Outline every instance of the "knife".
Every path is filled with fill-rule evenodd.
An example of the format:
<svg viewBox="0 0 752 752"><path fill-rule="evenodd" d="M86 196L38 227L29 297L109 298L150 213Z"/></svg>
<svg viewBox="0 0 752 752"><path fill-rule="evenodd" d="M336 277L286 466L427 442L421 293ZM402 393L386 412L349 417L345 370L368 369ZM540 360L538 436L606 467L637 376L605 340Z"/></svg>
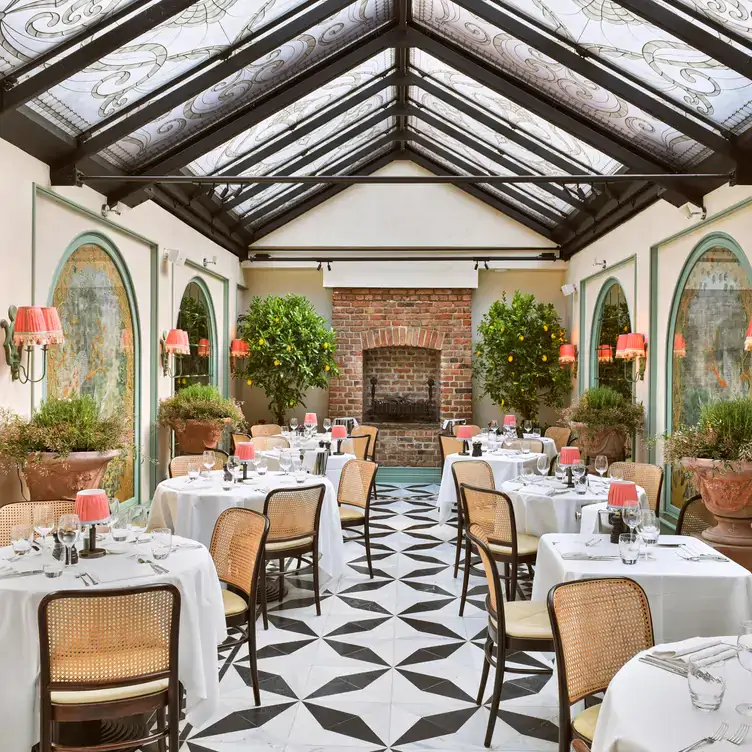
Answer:
<svg viewBox="0 0 752 752"><path fill-rule="evenodd" d="M19 572L13 572L4 574L0 574L0 579L14 578L21 577L29 576L39 574L43 574L42 568L37 570L31 570Z"/></svg>

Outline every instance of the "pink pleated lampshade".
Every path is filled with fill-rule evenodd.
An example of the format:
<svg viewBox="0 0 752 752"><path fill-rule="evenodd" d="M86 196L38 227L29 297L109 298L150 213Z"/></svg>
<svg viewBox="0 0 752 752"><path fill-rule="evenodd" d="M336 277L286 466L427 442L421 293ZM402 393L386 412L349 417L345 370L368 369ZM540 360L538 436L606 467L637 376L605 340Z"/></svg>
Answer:
<svg viewBox="0 0 752 752"><path fill-rule="evenodd" d="M626 342L624 348L624 353L623 357L628 360L632 360L636 358L641 358L645 356L645 336L639 333L630 333L626 335Z"/></svg>
<svg viewBox="0 0 752 752"><path fill-rule="evenodd" d="M249 442L238 442L235 446L235 454L240 461L249 461L255 459L255 447L253 443Z"/></svg>
<svg viewBox="0 0 752 752"><path fill-rule="evenodd" d="M579 463L581 459L579 447L562 447L559 457L559 461L560 465L570 465Z"/></svg>
<svg viewBox="0 0 752 752"><path fill-rule="evenodd" d="M76 498L75 507L75 511L81 522L86 524L103 522L110 518L110 511L108 499L105 491L101 489L86 489L78 492Z"/></svg>
<svg viewBox="0 0 752 752"><path fill-rule="evenodd" d="M627 343L627 334L622 334L618 336L616 346L615 357L621 359L625 358L625 350Z"/></svg>
<svg viewBox="0 0 752 752"><path fill-rule="evenodd" d="M44 345L49 344L47 328L42 308L38 306L22 306L17 309L14 329L13 340L13 344L18 347L23 346Z"/></svg>
<svg viewBox="0 0 752 752"><path fill-rule="evenodd" d="M574 364L576 360L576 350L574 344L564 344L560 345L559 354L559 363L567 365L570 364Z"/></svg>
<svg viewBox="0 0 752 752"><path fill-rule="evenodd" d="M460 425L456 427L456 431L455 435L457 439L468 440L473 437L473 427L466 425Z"/></svg>
<svg viewBox="0 0 752 752"><path fill-rule="evenodd" d="M682 333L676 333L674 337L674 342L673 353L675 357L680 358L685 358L687 353L686 350L686 343ZM745 342L745 350L751 349L746 347L746 339Z"/></svg>
<svg viewBox="0 0 752 752"><path fill-rule="evenodd" d="M750 320L746 334L744 346L745 351L752 351L752 320Z"/></svg>
<svg viewBox="0 0 752 752"><path fill-rule="evenodd" d="M47 344L64 344L64 338L61 320L58 312L55 307L43 307L42 311L47 331Z"/></svg>
<svg viewBox="0 0 752 752"><path fill-rule="evenodd" d="M608 498L608 506L619 508L627 506L635 506L639 504L639 500L636 486L634 482L622 480L612 480L610 484Z"/></svg>
<svg viewBox="0 0 752 752"><path fill-rule="evenodd" d="M249 345L245 340L239 339L233 339L231 344L230 355L231 358L244 358L248 356L249 352Z"/></svg>
<svg viewBox="0 0 752 752"><path fill-rule="evenodd" d="M308 423L318 425L317 413L310 412L305 414L304 425Z"/></svg>
<svg viewBox="0 0 752 752"><path fill-rule="evenodd" d="M331 435L334 440L344 439L347 437L347 433L346 426L340 425L335 425L331 427Z"/></svg>
<svg viewBox="0 0 752 752"><path fill-rule="evenodd" d="M166 338L164 347L166 352L176 355L190 355L190 349L187 332L179 329L171 329L168 333Z"/></svg>
<svg viewBox="0 0 752 752"><path fill-rule="evenodd" d="M516 427L516 416L514 415L505 415L503 423L504 426Z"/></svg>
<svg viewBox="0 0 752 752"><path fill-rule="evenodd" d="M203 357L209 357L210 353L210 342L207 338L202 338L198 340L197 351L198 356Z"/></svg>
<svg viewBox="0 0 752 752"><path fill-rule="evenodd" d="M613 360L613 348L607 344L603 344L598 347L597 352L597 358L598 362L607 363L611 363Z"/></svg>

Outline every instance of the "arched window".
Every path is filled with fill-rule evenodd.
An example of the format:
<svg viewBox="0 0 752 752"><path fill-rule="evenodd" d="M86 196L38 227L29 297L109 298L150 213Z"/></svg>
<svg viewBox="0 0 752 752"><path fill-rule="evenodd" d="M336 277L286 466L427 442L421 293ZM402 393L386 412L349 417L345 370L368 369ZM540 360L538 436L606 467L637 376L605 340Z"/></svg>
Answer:
<svg viewBox="0 0 752 752"><path fill-rule="evenodd" d="M51 302L59 311L65 336L65 344L50 349L46 393L51 396L66 397L79 393L93 395L105 416L124 411L130 417L132 436L138 453L140 432L136 428L140 350L140 338L137 313L130 277L117 249L102 236L91 234L78 237L65 255L52 291ZM117 498L122 501L134 497L139 483L139 466L130 454L119 472Z"/></svg>
<svg viewBox="0 0 752 752"><path fill-rule="evenodd" d="M701 406L711 400L750 396L750 369L752 358L744 349L745 334L752 315L752 287L749 263L741 250L732 239L719 233L704 240L688 259L678 282L673 301L667 339L667 428L672 431L682 425L691 426L697 423ZM678 468L671 468L668 499L674 507L680 507L694 490L688 487Z"/></svg>
<svg viewBox="0 0 752 752"><path fill-rule="evenodd" d="M202 280L195 278L189 282L184 292L178 315L177 328L187 331L190 345L190 355L182 358L181 374L175 378L175 391L195 383L217 385L217 337L214 311L209 292Z"/></svg>
<svg viewBox="0 0 752 752"><path fill-rule="evenodd" d="M591 385L608 386L620 392L631 400L633 395L633 384L624 376L631 376L630 364L626 364L623 360L614 358L618 336L631 331L630 314L625 294L620 284L615 279L611 279L602 287L594 312L591 347Z"/></svg>

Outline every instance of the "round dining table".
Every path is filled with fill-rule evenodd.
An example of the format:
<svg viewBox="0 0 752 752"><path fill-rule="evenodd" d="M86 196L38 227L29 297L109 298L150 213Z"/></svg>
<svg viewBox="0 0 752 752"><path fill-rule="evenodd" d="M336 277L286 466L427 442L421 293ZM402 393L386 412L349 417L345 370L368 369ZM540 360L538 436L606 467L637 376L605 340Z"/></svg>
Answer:
<svg viewBox="0 0 752 752"><path fill-rule="evenodd" d="M303 484L297 484L293 475L275 471L269 471L261 477L255 472L248 472L248 480L236 483L226 492L222 487L222 471L216 471L193 481L185 476L166 480L160 483L156 489L150 510L149 529L168 528L178 535L196 540L208 546L218 517L224 510L235 507L243 507L263 513L265 498L271 490L282 488L293 491L297 486L325 485L325 493L320 520L319 535L320 569L332 579L338 579L344 567L344 547L336 491L331 481L326 477L309 475Z"/></svg>
<svg viewBox="0 0 752 752"><path fill-rule="evenodd" d="M125 588L160 583L173 583L181 593L181 610L179 634L178 677L185 690L185 711L187 721L197 728L206 724L219 708L219 682L217 666L217 647L227 636L221 587L213 561L207 549L195 542L174 537L171 555L159 562L168 570L168 574L155 574L150 565L139 563L138 558L150 558L149 542L122 544L117 547L118 553L95 559L80 558L78 564L68 568L58 578L47 578L42 571L43 563L52 560L50 548L9 563L12 552L11 547L0 548L0 734L0 749L15 752L28 752L39 740L39 695L40 653L37 615L40 602L47 593L66 590ZM83 572L90 573L100 584L88 586L79 575Z"/></svg>
<svg viewBox="0 0 752 752"><path fill-rule="evenodd" d="M339 489L339 484L343 467L350 460L356 459L355 455L343 452L340 456L333 452L327 459L326 476L330 481L335 490ZM262 451L258 453L267 459L269 469L275 471L280 470L279 460L281 453L280 448ZM314 471L316 455L316 449L303 449L303 466L310 472Z"/></svg>

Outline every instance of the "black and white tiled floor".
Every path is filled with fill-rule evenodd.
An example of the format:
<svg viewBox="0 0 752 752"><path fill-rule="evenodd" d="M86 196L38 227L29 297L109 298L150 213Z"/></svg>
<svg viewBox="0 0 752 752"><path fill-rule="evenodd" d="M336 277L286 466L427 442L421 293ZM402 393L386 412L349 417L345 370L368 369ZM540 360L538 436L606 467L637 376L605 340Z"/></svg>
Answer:
<svg viewBox="0 0 752 752"><path fill-rule="evenodd" d="M356 542L346 543L346 570L333 592L325 592L320 618L315 615L309 580L299 578L281 606L271 610L269 631L257 625L262 707L253 707L247 648L220 650L221 709L215 720L200 731L184 726L182 752L232 752L266 750L282 752L366 752L440 750L482 750L489 709L475 704L483 657L485 580L473 576L464 618L457 616L461 581L452 577L454 527L438 524L437 485L392 484L379 486L379 499L371 509L374 580L368 578L363 546ZM555 752L557 736L557 700L555 683L550 677L507 673L492 748L506 752ZM550 665L550 655L516 653L510 662L524 666Z"/></svg>

